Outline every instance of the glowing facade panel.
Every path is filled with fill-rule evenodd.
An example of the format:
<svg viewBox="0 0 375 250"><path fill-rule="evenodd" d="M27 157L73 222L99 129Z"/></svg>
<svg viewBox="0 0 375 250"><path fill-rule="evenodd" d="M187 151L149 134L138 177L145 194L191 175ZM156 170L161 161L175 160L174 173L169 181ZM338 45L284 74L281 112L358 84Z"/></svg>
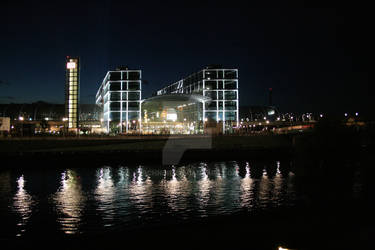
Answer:
<svg viewBox="0 0 375 250"><path fill-rule="evenodd" d="M79 77L80 79L79 72L79 58L74 57L67 57L66 66L66 73L65 96L65 113L67 120L67 124L69 129L78 129L79 115Z"/></svg>
<svg viewBox="0 0 375 250"><path fill-rule="evenodd" d="M199 109L198 120L203 120L203 122L221 122L223 125L223 131L229 130L234 124L238 126L239 116L239 106L238 83L238 69L227 69L220 67L206 67L206 68L183 79L169 85L159 90L154 94L159 96L163 95L174 94L191 94L201 95L210 99L209 101L204 101L203 107Z"/></svg>
<svg viewBox="0 0 375 250"><path fill-rule="evenodd" d="M100 87L96 96L96 103L102 106L103 110L103 127L106 127L108 132L119 133L139 132L141 128L141 70L129 70L131 69L121 67L113 71L108 71Z"/></svg>

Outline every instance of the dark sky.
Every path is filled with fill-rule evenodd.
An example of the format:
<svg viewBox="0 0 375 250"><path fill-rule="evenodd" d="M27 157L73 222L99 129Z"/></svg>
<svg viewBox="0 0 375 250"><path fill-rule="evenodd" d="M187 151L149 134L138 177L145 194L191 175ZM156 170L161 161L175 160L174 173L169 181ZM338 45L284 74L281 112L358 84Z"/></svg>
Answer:
<svg viewBox="0 0 375 250"><path fill-rule="evenodd" d="M65 57L78 55L81 59L81 103L94 103L94 96L107 70L113 69L120 64L142 69L143 77L150 83L143 86L143 97L148 97L155 90L201 69L208 64L218 64L239 69L240 105L267 105L267 89L272 86L274 103L281 111L340 112L369 112L372 104L369 80L369 58L370 38L373 28L370 24L370 7L341 3L330 8L317 8L301 1L297 5L269 3L264 6L234 1L223 3L216 1L205 1L184 3L180 1L137 1L133 3L109 1L55 1L11 1L7 3L2 2L0 21L1 33L0 102L31 102L39 100L58 103L64 103L64 89Z"/></svg>

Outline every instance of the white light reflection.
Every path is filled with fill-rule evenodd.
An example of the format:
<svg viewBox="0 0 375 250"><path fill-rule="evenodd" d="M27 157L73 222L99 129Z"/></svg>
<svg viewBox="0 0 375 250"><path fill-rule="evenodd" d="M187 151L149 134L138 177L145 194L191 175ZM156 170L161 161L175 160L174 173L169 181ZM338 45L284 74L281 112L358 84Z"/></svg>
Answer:
<svg viewBox="0 0 375 250"><path fill-rule="evenodd" d="M177 170L179 178L177 180L177 174L174 166L171 171L172 173L171 179L168 182L166 179L160 184L164 185L167 202L168 206L170 207L172 211L176 212L177 211L185 211L188 206L187 198L189 194L188 189L189 191L189 186L190 182L186 179L186 171L185 167L181 167Z"/></svg>
<svg viewBox="0 0 375 250"><path fill-rule="evenodd" d="M17 191L13 199L13 210L20 215L21 219L21 221L16 225L20 227L20 232L15 236L22 236L25 231L25 226L30 218L32 214L32 210L35 204L35 202L32 197L32 196L28 194L26 190L24 189L25 183L26 182L23 175L17 179Z"/></svg>
<svg viewBox="0 0 375 250"><path fill-rule="evenodd" d="M143 167L139 166L136 172L133 173L133 180L129 186L129 191L131 203L138 209L140 213L142 213L146 211L151 208L152 208L153 205L152 200L152 182L150 178L150 177L143 173Z"/></svg>
<svg viewBox="0 0 375 250"><path fill-rule="evenodd" d="M208 216L206 209L209 200L210 186L211 182L208 178L207 171L207 164L203 163L201 163L199 168L201 179L197 182L198 188L198 201L200 209L198 210L203 214L200 214L204 217Z"/></svg>
<svg viewBox="0 0 375 250"><path fill-rule="evenodd" d="M248 162L246 162L246 167L245 165L246 173L244 177L241 181L241 198L240 196L241 207L245 207L249 208L253 205L252 203L254 198L253 187L253 181L250 176L250 167Z"/></svg>
<svg viewBox="0 0 375 250"><path fill-rule="evenodd" d="M97 210L104 215L101 217L103 218L105 227L112 225L115 212L115 204L114 206L115 198L115 189L111 174L111 169L107 167L108 168L102 168L97 171L97 186L95 192L95 197L98 202L98 206Z"/></svg>
<svg viewBox="0 0 375 250"><path fill-rule="evenodd" d="M259 205L264 208L268 206L269 199L270 193L270 181L267 175L267 173L265 167L266 166L262 166L264 167L263 172L263 174L260 180L259 187L259 200L260 204Z"/></svg>
<svg viewBox="0 0 375 250"><path fill-rule="evenodd" d="M61 185L59 189L55 195L54 194L54 199L57 211L61 214L58 218L58 222L60 223L63 232L67 234L74 234L79 233L79 229L80 223L82 219L82 214L85 204L86 199L81 186L80 178L75 171L71 170L67 170L61 174Z"/></svg>
<svg viewBox="0 0 375 250"><path fill-rule="evenodd" d="M277 161L276 164L277 165L276 174L274 178L273 179L274 189L272 193L272 201L274 205L280 205L281 201L282 201L283 189L283 185L284 181L281 175L280 168L280 161Z"/></svg>

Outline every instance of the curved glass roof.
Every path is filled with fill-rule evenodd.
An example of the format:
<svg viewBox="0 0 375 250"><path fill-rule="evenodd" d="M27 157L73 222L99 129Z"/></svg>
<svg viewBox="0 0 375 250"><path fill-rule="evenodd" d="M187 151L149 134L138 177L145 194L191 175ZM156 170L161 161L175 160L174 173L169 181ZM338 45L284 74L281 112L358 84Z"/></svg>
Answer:
<svg viewBox="0 0 375 250"><path fill-rule="evenodd" d="M195 103L211 101L211 98L200 95L192 94L193 95L187 94L169 94L167 95L160 95L151 97L147 99L143 100L143 105L160 105L166 107L174 107L185 104Z"/></svg>

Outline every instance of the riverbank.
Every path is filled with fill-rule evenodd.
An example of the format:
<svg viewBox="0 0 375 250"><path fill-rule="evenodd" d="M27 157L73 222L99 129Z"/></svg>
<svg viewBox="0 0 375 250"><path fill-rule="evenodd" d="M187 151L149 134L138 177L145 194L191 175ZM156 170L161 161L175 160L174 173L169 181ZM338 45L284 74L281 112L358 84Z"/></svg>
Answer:
<svg viewBox="0 0 375 250"><path fill-rule="evenodd" d="M348 159L355 159L360 157L364 154L370 154L373 150L373 145L356 134L342 134L302 133L292 135L288 134L280 135L271 134L267 135L217 136L130 136L108 137L82 137L78 138L70 137L13 138L0 140L0 157L2 161L1 168L13 166L29 166L34 163L45 165L65 166L71 164L81 167L96 166L104 164L120 165L133 164L148 164L163 165L182 164L186 162L203 161L217 161L246 160L253 159L278 160L294 158L300 159L308 164L307 159L330 159L344 156Z"/></svg>

